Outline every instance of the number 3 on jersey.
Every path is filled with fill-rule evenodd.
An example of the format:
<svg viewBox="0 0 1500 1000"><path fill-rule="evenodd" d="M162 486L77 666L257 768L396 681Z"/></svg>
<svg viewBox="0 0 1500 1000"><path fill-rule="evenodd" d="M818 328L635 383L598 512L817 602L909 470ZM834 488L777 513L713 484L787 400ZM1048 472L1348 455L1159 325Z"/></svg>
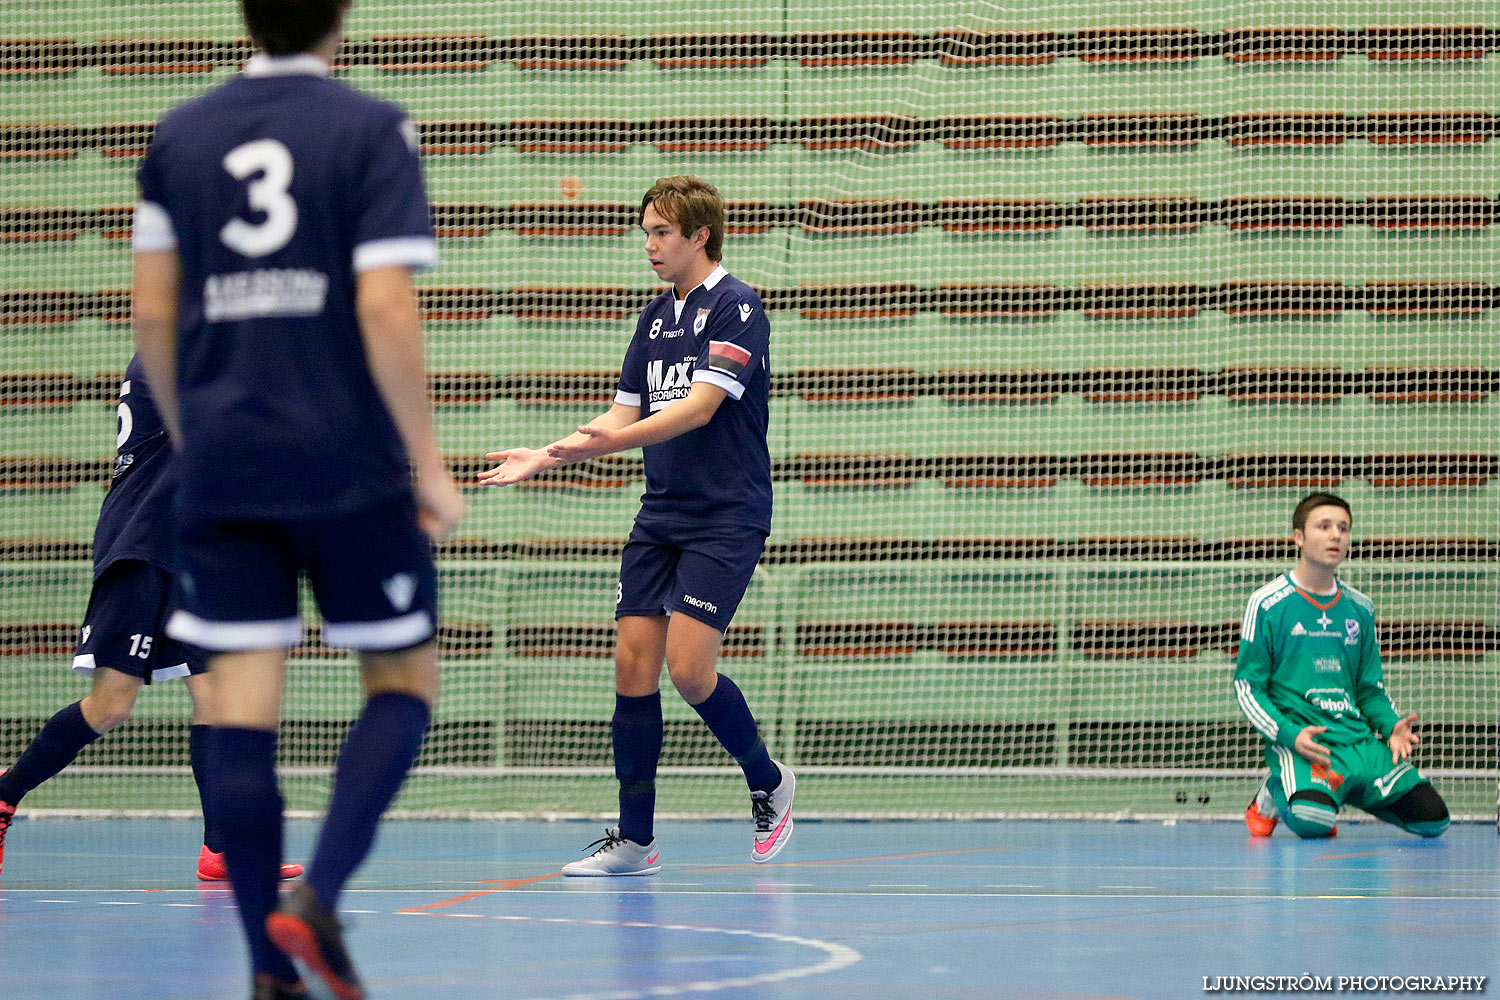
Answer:
<svg viewBox="0 0 1500 1000"><path fill-rule="evenodd" d="M253 224L239 218L231 219L220 231L220 239L229 248L247 257L261 257L279 250L289 242L295 232L298 220L297 204L288 192L294 171L291 153L283 143L273 139L259 139L239 146L229 152L222 161L226 170L238 180L254 177L248 184L248 202L251 209L265 214L264 221Z"/></svg>

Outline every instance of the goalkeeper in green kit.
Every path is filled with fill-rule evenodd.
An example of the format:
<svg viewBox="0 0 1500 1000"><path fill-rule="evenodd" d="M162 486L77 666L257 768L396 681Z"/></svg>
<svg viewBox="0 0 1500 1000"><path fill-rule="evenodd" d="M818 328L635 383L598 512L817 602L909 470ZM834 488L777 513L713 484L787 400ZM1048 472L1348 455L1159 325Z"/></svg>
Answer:
<svg viewBox="0 0 1500 1000"><path fill-rule="evenodd" d="M1246 606L1233 685L1238 705L1266 742L1265 757L1271 771L1246 809L1246 824L1254 836L1269 836L1280 818L1299 838L1333 837L1337 813L1346 802L1382 820L1428 838L1442 834L1450 822L1444 801L1410 761L1412 749L1421 741L1411 728L1417 716L1398 713L1385 689L1371 599L1338 580L1334 571L1349 555L1352 514L1346 501L1325 492L1306 496L1294 509L1292 538L1301 555L1295 567L1253 592Z"/></svg>

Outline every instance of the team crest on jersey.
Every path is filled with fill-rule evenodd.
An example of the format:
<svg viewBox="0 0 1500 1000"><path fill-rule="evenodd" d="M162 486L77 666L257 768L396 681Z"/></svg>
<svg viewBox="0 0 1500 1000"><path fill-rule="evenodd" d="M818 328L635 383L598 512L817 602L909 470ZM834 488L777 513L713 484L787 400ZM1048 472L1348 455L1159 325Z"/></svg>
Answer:
<svg viewBox="0 0 1500 1000"><path fill-rule="evenodd" d="M709 308L698 308L693 327L694 334L701 333L706 325L711 309Z"/></svg>
<svg viewBox="0 0 1500 1000"><path fill-rule="evenodd" d="M1360 624L1358 620L1354 619L1345 619L1344 624L1346 636L1346 644L1353 644L1358 642L1360 635Z"/></svg>

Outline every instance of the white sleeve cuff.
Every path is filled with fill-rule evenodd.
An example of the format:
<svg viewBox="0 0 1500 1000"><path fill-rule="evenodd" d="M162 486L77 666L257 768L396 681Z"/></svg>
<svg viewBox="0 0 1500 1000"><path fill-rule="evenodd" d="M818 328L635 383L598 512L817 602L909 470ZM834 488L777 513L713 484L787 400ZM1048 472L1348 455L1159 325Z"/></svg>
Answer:
<svg viewBox="0 0 1500 1000"><path fill-rule="evenodd" d="M617 389L614 401L615 403L623 406L640 407L642 400L640 393L628 393Z"/></svg>
<svg viewBox="0 0 1500 1000"><path fill-rule="evenodd" d="M164 208L159 204L143 200L137 203L134 210L132 244L134 251L161 251L176 250L178 243L170 217Z"/></svg>
<svg viewBox="0 0 1500 1000"><path fill-rule="evenodd" d="M745 390L745 386L737 380L721 373L706 369L698 369L693 374L693 382L706 382L722 389L733 399L738 400Z"/></svg>
<svg viewBox="0 0 1500 1000"><path fill-rule="evenodd" d="M383 267L400 266L416 271L428 269L435 265L438 259L437 241L429 237L396 237L365 242L354 247L353 268L357 272Z"/></svg>

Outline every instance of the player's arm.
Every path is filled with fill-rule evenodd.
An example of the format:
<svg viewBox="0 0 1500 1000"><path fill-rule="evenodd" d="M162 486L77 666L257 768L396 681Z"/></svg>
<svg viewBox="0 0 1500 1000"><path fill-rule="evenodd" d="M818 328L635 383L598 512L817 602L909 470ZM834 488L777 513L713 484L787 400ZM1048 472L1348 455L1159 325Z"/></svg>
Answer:
<svg viewBox="0 0 1500 1000"><path fill-rule="evenodd" d="M176 391L176 370L177 308L180 280L180 263L176 249L161 250L137 250L134 254L134 271L132 291L132 326L136 349L141 359L149 387L171 439L176 442L183 440Z"/></svg>
<svg viewBox="0 0 1500 1000"><path fill-rule="evenodd" d="M1411 723L1417 719L1415 713L1404 717L1394 705L1383 683L1383 666L1379 649L1378 633L1372 619L1368 633L1362 637L1359 667L1354 693L1356 706L1374 731L1392 749L1392 763L1409 756L1420 739L1411 729Z"/></svg>
<svg viewBox="0 0 1500 1000"><path fill-rule="evenodd" d="M764 367L769 339L769 324L758 302L740 299L715 309L704 335L707 347L696 360L689 394L625 429L580 427L578 432L587 438L586 442L557 442L547 450L554 457L573 462L663 442L707 425L727 396L738 400L751 379Z"/></svg>
<svg viewBox="0 0 1500 1000"><path fill-rule="evenodd" d="M674 402L646 418L621 427L592 424L581 425L575 433L550 445L547 454L561 464L570 464L610 454L661 443L707 424L727 395L724 389L703 381L694 381L687 396Z"/></svg>
<svg viewBox="0 0 1500 1000"><path fill-rule="evenodd" d="M1248 603L1242 623L1241 636L1232 686L1238 706L1256 730L1268 740L1293 750L1308 759L1314 759L1308 752L1321 756L1326 764L1326 748L1316 744L1315 736L1326 727L1299 727L1276 708L1269 695L1274 660L1269 625L1264 619L1256 597L1252 596Z"/></svg>
<svg viewBox="0 0 1500 1000"><path fill-rule="evenodd" d="M435 537L443 537L457 524L464 512L463 500L443 461L433 424L427 388L420 312L410 270L403 266L370 267L358 273L356 291L357 316L371 376L416 469L416 494L422 527Z"/></svg>
<svg viewBox="0 0 1500 1000"><path fill-rule="evenodd" d="M485 454L486 459L502 463L480 474L478 478L482 485L502 486L515 484L544 471L571 463L567 460L550 454L553 448L587 443L591 438L580 429L548 445L541 448L518 447ZM640 406L615 402L609 410L588 422L585 427L606 430L619 430L639 421Z"/></svg>

